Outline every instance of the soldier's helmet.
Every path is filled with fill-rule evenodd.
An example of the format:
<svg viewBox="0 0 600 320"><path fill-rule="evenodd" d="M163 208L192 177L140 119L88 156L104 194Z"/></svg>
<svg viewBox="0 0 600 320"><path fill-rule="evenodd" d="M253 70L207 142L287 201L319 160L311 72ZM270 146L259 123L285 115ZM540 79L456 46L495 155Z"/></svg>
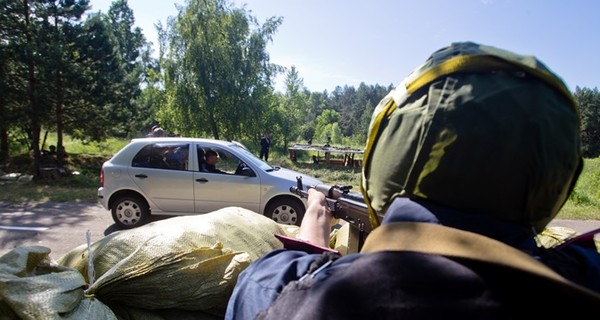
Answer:
<svg viewBox="0 0 600 320"><path fill-rule="evenodd" d="M371 213L371 224L378 224L373 212L384 212L395 197L422 198L437 204L475 214L488 214L497 218L531 227L538 233L553 219L568 198L580 173L583 162L580 149L580 127L578 111L572 95L562 80L535 57L514 53L493 47L468 42L453 44L434 53L379 103L372 116L363 162L361 189Z"/></svg>

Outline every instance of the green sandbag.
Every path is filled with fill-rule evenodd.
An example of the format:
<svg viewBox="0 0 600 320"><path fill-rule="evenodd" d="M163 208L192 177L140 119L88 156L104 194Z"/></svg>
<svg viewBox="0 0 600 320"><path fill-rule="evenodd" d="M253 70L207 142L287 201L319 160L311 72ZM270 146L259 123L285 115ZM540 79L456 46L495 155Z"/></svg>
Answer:
<svg viewBox="0 0 600 320"><path fill-rule="evenodd" d="M128 306L151 310L158 309L169 309L210 311L219 314L223 313L238 276L253 260L283 245L272 235L276 233L293 236L299 227L282 225L254 212L238 207L230 207L202 215L176 217L159 221L134 229L115 232L91 244L93 266L97 279L86 292L96 297L108 305ZM58 263L79 270L88 282L88 248L83 244L59 258Z"/></svg>
<svg viewBox="0 0 600 320"><path fill-rule="evenodd" d="M77 270L58 265L49 258L50 249L42 246L32 246L30 247L19 247L12 250L0 257L0 319L117 319L113 312L99 300L84 296L84 290L86 283L83 277Z"/></svg>

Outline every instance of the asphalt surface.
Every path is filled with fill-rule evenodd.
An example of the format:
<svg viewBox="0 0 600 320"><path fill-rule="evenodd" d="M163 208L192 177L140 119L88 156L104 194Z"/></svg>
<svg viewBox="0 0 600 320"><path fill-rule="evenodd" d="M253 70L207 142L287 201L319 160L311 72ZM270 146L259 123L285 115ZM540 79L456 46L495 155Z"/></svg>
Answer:
<svg viewBox="0 0 600 320"><path fill-rule="evenodd" d="M111 233L119 230L113 221L110 212L97 203L22 203L0 202L0 256L16 247L36 245L48 247L51 251L49 256L55 260L79 246L87 244L87 235L89 231L90 242L94 242ZM568 228L580 233L600 228L600 220L555 220L549 225ZM163 219L166 217L155 217L153 221Z"/></svg>
<svg viewBox="0 0 600 320"><path fill-rule="evenodd" d="M111 233L119 230L112 220L110 211L106 210L98 203L78 203L74 202L66 203L51 202L47 203L16 203L0 202L0 256L16 247L38 245L51 249L50 257L55 260L76 247L87 243L87 235L89 231L90 242L92 243ZM157 217L153 220L163 219L166 217Z"/></svg>

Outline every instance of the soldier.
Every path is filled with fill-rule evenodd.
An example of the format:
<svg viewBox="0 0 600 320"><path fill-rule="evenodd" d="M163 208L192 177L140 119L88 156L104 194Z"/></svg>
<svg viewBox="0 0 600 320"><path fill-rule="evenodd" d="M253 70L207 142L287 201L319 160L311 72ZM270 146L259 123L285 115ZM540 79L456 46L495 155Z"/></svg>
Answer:
<svg viewBox="0 0 600 320"><path fill-rule="evenodd" d="M558 310L600 312L600 255L593 243L583 242L552 250L538 247L535 238L556 215L573 189L582 168L578 111L572 95L562 81L536 58L470 42L453 44L436 52L381 101L372 116L363 163L362 193L371 213L383 213L382 223L372 214L370 223L375 229L368 236L361 252L341 256L327 251L321 254L308 253L315 247L328 247L331 226L335 221L321 192L309 189L308 206L298 235L307 250L278 249L257 260L241 273L228 305L226 319L397 319L508 319L523 318L522 310L531 310L536 316L555 318Z"/></svg>

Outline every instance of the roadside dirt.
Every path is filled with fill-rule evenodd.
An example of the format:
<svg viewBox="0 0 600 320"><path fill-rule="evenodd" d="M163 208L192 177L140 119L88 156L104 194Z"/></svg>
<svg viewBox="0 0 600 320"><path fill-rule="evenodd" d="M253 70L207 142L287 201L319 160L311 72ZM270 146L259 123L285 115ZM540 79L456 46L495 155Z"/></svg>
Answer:
<svg viewBox="0 0 600 320"><path fill-rule="evenodd" d="M111 233L119 230L113 222L110 212L106 210L98 203L20 203L0 202L0 256L16 247L38 245L51 249L50 258L58 259L69 251L87 243L87 234L89 230L90 242L94 242ZM549 225L568 228L580 233L584 233L600 227L600 220L555 220ZM153 221L167 218L165 217L155 217Z"/></svg>

